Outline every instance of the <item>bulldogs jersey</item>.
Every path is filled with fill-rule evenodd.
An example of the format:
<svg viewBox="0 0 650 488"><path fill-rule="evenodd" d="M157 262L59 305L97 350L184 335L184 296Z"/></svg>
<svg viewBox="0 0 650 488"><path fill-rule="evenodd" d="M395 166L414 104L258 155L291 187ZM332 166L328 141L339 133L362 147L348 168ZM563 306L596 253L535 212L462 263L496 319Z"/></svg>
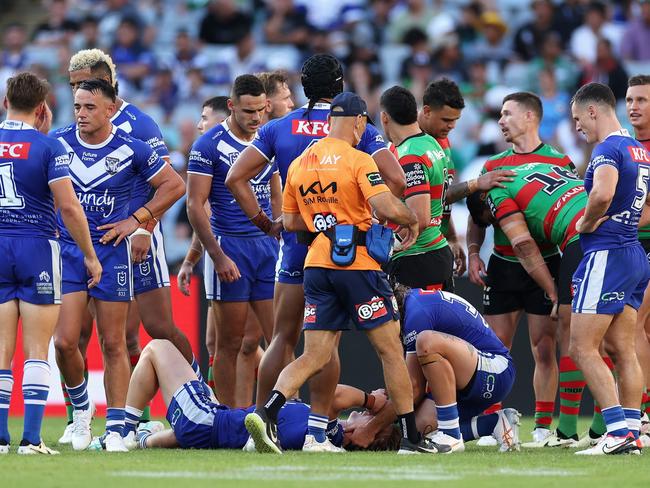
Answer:
<svg viewBox="0 0 650 488"><path fill-rule="evenodd" d="M203 134L193 145L189 156L188 173L211 176L212 184L209 200L212 212L211 219L211 226L214 235L257 237L266 235L251 222L241 209L234 197L226 187L224 182L228 171L239 155L250 143L239 139L232 133L226 121ZM263 169L250 183L260 206L267 215L272 215L270 181L271 177L277 170L277 165L273 162Z"/></svg>
<svg viewBox="0 0 650 488"><path fill-rule="evenodd" d="M308 111L305 106L291 112L284 117L270 121L259 130L256 139L251 145L256 149L269 161L275 157L283 184L286 179L288 168L292 161L300 156L307 147L315 141L324 137L330 132L327 120L330 110L330 103L317 103L312 110ZM374 126L368 124L356 148L371 155L386 147L383 137Z"/></svg>
<svg viewBox="0 0 650 488"><path fill-rule="evenodd" d="M95 243L106 232L97 230L97 226L122 220L130 216L130 209L133 179L138 177L147 182L162 170L165 164L149 145L139 140L132 138L126 133L113 125L111 133L107 140L98 145L92 145L82 142L77 131L65 128L55 132L70 157L69 172L79 200L85 211L89 224L91 236ZM62 241L72 242L72 238L64 227L59 214L58 218Z"/></svg>
<svg viewBox="0 0 650 488"><path fill-rule="evenodd" d="M0 236L15 237L55 237L56 226L53 197L48 184L60 179L69 177L68 166L68 155L61 143L42 134L26 123L10 120L0 123Z"/></svg>
<svg viewBox="0 0 650 488"><path fill-rule="evenodd" d="M594 172L599 167L605 165L613 166L618 171L618 180L614 197L606 213L609 218L600 225L593 233L582 234L580 239L584 253L599 250L612 249L638 244L638 226L642 210L645 204L650 176L650 156L643 144L630 137L626 129L611 134L601 143L594 148L592 155L585 174L585 189L589 195L593 187Z"/></svg>
<svg viewBox="0 0 650 488"><path fill-rule="evenodd" d="M503 356L510 359L509 351L490 328L481 315L472 305L461 297L452 293L441 291L429 291L414 289L408 295L405 300L405 316L403 322L404 343L407 353L415 353L417 335L426 330L431 330L448 334L464 340L483 353L487 353Z"/></svg>

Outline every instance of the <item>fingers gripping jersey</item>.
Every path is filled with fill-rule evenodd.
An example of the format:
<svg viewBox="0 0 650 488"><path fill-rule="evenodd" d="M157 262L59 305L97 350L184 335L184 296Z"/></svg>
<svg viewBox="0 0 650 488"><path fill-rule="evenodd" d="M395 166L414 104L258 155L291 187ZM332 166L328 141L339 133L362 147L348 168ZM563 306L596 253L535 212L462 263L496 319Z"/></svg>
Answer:
<svg viewBox="0 0 650 488"><path fill-rule="evenodd" d="M211 129L199 138L193 145L189 156L188 173L208 176L212 177L212 185L209 200L212 212L211 217L212 232L216 235L259 237L266 235L251 222L238 205L234 197L225 186L225 179L230 168L240 154L250 143L239 139L233 134L226 121ZM277 172L277 165L273 161L263 169L250 183L260 206L267 215L272 215L270 181L273 174Z"/></svg>
<svg viewBox="0 0 650 488"><path fill-rule="evenodd" d="M441 230L442 219L446 188L448 184L446 156L439 144L434 138L425 133L421 133L403 140L397 147L400 162L406 177L406 189L404 193L405 200L415 195L426 194L430 195L430 223L419 235L415 244L406 250L394 254L391 259L397 259L404 256L424 253L445 247L447 243L446 239Z"/></svg>
<svg viewBox="0 0 650 488"><path fill-rule="evenodd" d="M508 170L521 165L532 163L543 163L563 167L577 174L575 167L568 156L564 155L548 144L540 144L540 146L530 153L517 153L511 148L488 159L481 170L481 174L497 169ZM506 236L496 224L494 227L494 254L503 259L508 260L513 262L517 262L514 252ZM557 246L547 243L540 243L540 251L545 258L558 253Z"/></svg>
<svg viewBox="0 0 650 488"><path fill-rule="evenodd" d="M585 253L597 250L614 249L636 244L638 240L638 225L648 191L648 183L650 179L650 155L641 143L630 137L626 130L621 130L609 135L606 139L595 147L585 174L585 188L588 195L591 191L594 183L594 172L601 166L608 165L616 169L618 173L618 181L613 199L605 215L609 217L592 233L581 235L581 244Z"/></svg>
<svg viewBox="0 0 650 488"><path fill-rule="evenodd" d="M165 164L149 145L139 140L132 138L114 125L112 131L107 140L97 145L89 145L81 140L77 130L61 129L58 140L62 143L70 158L70 175L79 200L86 213L93 242L97 242L105 232L97 229L101 225L125 219L129 216L133 179L139 177L148 182L163 169ZM58 213L58 223L62 241L73 242Z"/></svg>
<svg viewBox="0 0 650 488"><path fill-rule="evenodd" d="M0 124L0 236L15 237L54 237L56 232L56 223L53 198L49 184L63 178L69 178L69 157L61 143L42 134L27 124L18 121L6 120Z"/></svg>
<svg viewBox="0 0 650 488"><path fill-rule="evenodd" d="M450 292L438 291L427 291L419 289L412 289L405 300L405 315L403 321L403 340L407 353L415 353L417 336L421 332L430 330L444 333L464 340L483 353L498 355L510 359L509 351L498 338L478 311L468 302L461 297Z"/></svg>
<svg viewBox="0 0 650 488"><path fill-rule="evenodd" d="M512 168L516 173L512 182L503 182L504 188L495 187L488 192L487 202L495 218L499 220L516 212L522 212L532 236L536 241L549 243L559 246L563 251L567 244L580 238L575 227L578 220L584 213L587 201L587 195L584 189L583 181L572 172L562 167L538 163L532 163Z"/></svg>

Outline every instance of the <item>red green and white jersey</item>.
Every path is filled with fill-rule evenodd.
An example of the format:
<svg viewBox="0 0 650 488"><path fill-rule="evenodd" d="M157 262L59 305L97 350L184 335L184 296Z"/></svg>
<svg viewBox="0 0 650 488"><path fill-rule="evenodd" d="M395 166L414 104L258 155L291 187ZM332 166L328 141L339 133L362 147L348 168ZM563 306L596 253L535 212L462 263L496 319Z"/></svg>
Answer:
<svg viewBox="0 0 650 488"><path fill-rule="evenodd" d="M445 155L445 163L447 171L447 178L445 190L445 194L448 189L452 184L456 174L455 166L452 159L450 142L448 138L436 138L436 140L440 145ZM442 234L446 236L448 235L449 225L451 214L451 205L443 201L443 209L441 229Z"/></svg>
<svg viewBox="0 0 650 488"><path fill-rule="evenodd" d="M406 250L393 254L393 259L409 255L420 254L439 249L447 246L447 241L441 230L443 206L445 196L447 177L447 171L445 161L446 157L443 150L434 138L422 132L406 139L397 146L398 159L404 171L406 179L406 189L404 193L404 200L416 195L425 194L430 194L431 219L429 224L419 235L414 245Z"/></svg>
<svg viewBox="0 0 650 488"><path fill-rule="evenodd" d="M643 240L650 239L650 225L642 227L639 227L639 229L638 236L640 240ZM650 151L650 139L645 139L647 140L639 140L640 143L649 151Z"/></svg>
<svg viewBox="0 0 650 488"><path fill-rule="evenodd" d="M577 174L575 167L568 156L561 153L551 146L543 143L530 153L516 153L512 148L507 150L488 159L481 170L481 174L497 169L510 170L522 165L533 163L540 163L563 167ZM494 225L494 248L493 253L500 258L513 262L517 262L514 252L507 237L501 230L498 225ZM558 249L556 245L546 242L538 243L541 252L544 257L548 257L558 253Z"/></svg>
<svg viewBox="0 0 650 488"><path fill-rule="evenodd" d="M578 239L579 235L575 227L578 220L584 213L588 197L582 180L567 168L540 163L533 163L512 168L516 173L512 182L503 182L504 188L494 188L488 192L487 202L494 217L499 220L518 212L523 213L531 235L536 242L550 243L564 250L567 244Z"/></svg>

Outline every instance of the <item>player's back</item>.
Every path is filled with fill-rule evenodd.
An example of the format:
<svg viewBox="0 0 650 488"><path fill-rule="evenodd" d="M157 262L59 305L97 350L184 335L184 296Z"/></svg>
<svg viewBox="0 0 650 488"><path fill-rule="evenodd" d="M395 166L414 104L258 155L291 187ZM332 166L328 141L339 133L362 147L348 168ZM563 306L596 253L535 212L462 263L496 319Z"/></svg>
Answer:
<svg viewBox="0 0 650 488"><path fill-rule="evenodd" d="M452 293L443 291L429 291L413 288L406 298L405 303L404 332L404 341L408 352L414 352L417 334L426 330L432 330L448 334L463 339L482 352L502 355L509 358L509 351L498 338L481 315L471 304L461 297Z"/></svg>
<svg viewBox="0 0 650 488"><path fill-rule="evenodd" d="M270 121L259 130L256 138L252 145L269 160L275 158L283 184L286 180L287 173L290 163L297 158L313 143L329 134L329 127L327 120L330 110L330 103L318 103L310 110L304 106L293 111L281 118ZM368 124L357 147L360 150L372 155L377 151L386 147L382 136L373 125Z"/></svg>
<svg viewBox="0 0 650 488"><path fill-rule="evenodd" d="M56 227L53 198L49 184L61 178L68 178L68 156L60 143L42 134L29 125L18 121L8 120L0 123L0 236L17 237L55 237Z"/></svg>
<svg viewBox="0 0 650 488"><path fill-rule="evenodd" d="M618 180L614 196L606 214L609 218L600 225L594 232L581 235L581 242L584 252L624 247L638 244L638 224L645 204L650 176L650 156L643 144L630 137L625 130L620 134L612 134L595 147L585 174L585 188L588 194L592 190L594 173L597 168L604 165L610 165L616 168L618 172Z"/></svg>

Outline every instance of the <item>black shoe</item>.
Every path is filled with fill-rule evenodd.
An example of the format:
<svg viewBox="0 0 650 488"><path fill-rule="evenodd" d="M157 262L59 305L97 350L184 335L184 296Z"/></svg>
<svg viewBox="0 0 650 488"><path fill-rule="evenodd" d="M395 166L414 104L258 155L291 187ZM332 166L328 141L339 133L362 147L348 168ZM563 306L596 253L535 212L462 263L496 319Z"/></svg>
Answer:
<svg viewBox="0 0 650 488"><path fill-rule="evenodd" d="M450 446L438 444L422 436L417 444L413 443L407 438L402 438L400 448L397 453L403 455L424 453L431 454L451 452L451 448Z"/></svg>
<svg viewBox="0 0 650 488"><path fill-rule="evenodd" d="M245 426L254 441L257 452L276 453L281 455L282 449L277 434L277 425L269 419L264 409L256 410L252 413L247 415L245 419Z"/></svg>

